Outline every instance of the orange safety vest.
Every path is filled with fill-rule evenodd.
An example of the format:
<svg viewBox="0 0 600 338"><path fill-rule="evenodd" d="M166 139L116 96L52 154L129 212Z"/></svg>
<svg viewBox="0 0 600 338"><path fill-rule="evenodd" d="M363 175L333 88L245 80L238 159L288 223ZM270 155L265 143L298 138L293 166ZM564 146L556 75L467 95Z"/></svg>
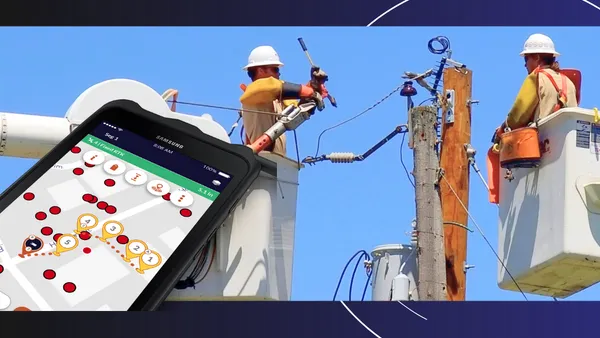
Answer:
<svg viewBox="0 0 600 338"><path fill-rule="evenodd" d="M558 100L557 104L553 107L553 112L555 112L566 106L567 100L567 76L560 72L559 73L561 77L561 87L558 86L552 75L548 73L543 69L539 68L535 69L536 74L544 74L550 81L558 93Z"/></svg>

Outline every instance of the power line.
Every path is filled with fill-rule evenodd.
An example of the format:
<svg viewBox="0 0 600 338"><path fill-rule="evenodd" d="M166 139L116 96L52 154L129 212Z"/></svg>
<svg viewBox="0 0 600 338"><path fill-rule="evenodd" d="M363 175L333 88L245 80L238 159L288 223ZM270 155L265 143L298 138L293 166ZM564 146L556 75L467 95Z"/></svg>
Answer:
<svg viewBox="0 0 600 338"><path fill-rule="evenodd" d="M334 129L343 125L365 114L373 109L382 103L390 97L395 93L402 89L403 85L397 87L392 91L374 104L368 108L364 110L350 118L330 127L323 130L318 136L317 145L315 153L315 157L318 157L320 146L321 139L324 133L330 130Z"/></svg>
<svg viewBox="0 0 600 338"><path fill-rule="evenodd" d="M212 105L200 103L193 102L177 101L170 100L169 103L177 103L183 105L195 106L200 107L210 108L224 110L239 112L246 113L251 113L276 116L281 116L281 114L277 113L247 109L227 107L227 106Z"/></svg>

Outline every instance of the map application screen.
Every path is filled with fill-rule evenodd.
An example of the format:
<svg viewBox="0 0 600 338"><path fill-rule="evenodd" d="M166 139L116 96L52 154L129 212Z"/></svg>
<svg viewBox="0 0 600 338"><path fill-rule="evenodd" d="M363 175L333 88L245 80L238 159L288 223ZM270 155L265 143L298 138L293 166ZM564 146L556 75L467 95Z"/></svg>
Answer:
<svg viewBox="0 0 600 338"><path fill-rule="evenodd" d="M25 192L0 214L0 311L50 310L61 311L127 310L132 304L231 180L230 174L208 166L177 151L177 143L170 147L105 122L99 125Z"/></svg>

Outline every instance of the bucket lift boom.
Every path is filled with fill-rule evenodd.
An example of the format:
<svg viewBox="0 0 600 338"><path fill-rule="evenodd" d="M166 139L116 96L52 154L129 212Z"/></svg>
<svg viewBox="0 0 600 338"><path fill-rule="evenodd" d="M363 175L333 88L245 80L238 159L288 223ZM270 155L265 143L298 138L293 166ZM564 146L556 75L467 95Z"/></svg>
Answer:
<svg viewBox="0 0 600 338"><path fill-rule="evenodd" d="M291 278L298 179L298 162L263 150L259 156L267 160L263 171L217 232L212 245L216 245L213 263L202 273L207 276L191 288L173 291L167 300L254 299L289 300L291 293ZM207 114L199 116L177 113L175 103L169 107L167 100L171 99L176 103L178 94L176 90L168 90L162 96L146 85L136 81L125 79L113 79L94 85L81 94L71 106L64 117L56 117L0 112L0 156L21 158L40 159L88 117L108 102L123 99L134 101L146 110L165 117L179 119L197 127L204 133L229 143L230 139L227 131ZM281 119L268 132L269 140L273 141L287 130L293 130L309 118L314 103L309 103L287 109ZM194 269L192 264L188 273Z"/></svg>

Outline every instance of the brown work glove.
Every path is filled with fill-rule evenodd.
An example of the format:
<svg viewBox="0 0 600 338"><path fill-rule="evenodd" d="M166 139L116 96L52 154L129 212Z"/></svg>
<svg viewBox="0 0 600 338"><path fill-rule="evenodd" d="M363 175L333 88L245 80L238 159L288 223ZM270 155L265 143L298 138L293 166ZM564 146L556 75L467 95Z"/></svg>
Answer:
<svg viewBox="0 0 600 338"><path fill-rule="evenodd" d="M320 111L322 111L325 107L325 105L323 97L318 91L315 91L311 99L309 99L316 103L316 108Z"/></svg>
<svg viewBox="0 0 600 338"><path fill-rule="evenodd" d="M320 91L322 85L327 81L328 81L328 76L320 67L316 66L312 66L311 69L310 85L317 91Z"/></svg>
<svg viewBox="0 0 600 338"><path fill-rule="evenodd" d="M299 104L301 104L309 102L313 102L316 104L316 108L320 111L321 111L325 108L325 104L322 96L319 92L315 91L311 97L306 98L302 98L299 102ZM312 114L314 113L314 109L311 113Z"/></svg>
<svg viewBox="0 0 600 338"><path fill-rule="evenodd" d="M317 109L320 111L322 111L325 107L325 105L323 97L319 92L315 92L313 99L317 105Z"/></svg>
<svg viewBox="0 0 600 338"><path fill-rule="evenodd" d="M322 99L327 98L328 92L324 85L325 82L328 81L328 76L320 67L316 66L311 66L311 79L308 84L316 92L320 93Z"/></svg>
<svg viewBox="0 0 600 338"><path fill-rule="evenodd" d="M311 82L320 83L322 84L328 80L328 76L320 67L316 66L312 66L311 69Z"/></svg>

